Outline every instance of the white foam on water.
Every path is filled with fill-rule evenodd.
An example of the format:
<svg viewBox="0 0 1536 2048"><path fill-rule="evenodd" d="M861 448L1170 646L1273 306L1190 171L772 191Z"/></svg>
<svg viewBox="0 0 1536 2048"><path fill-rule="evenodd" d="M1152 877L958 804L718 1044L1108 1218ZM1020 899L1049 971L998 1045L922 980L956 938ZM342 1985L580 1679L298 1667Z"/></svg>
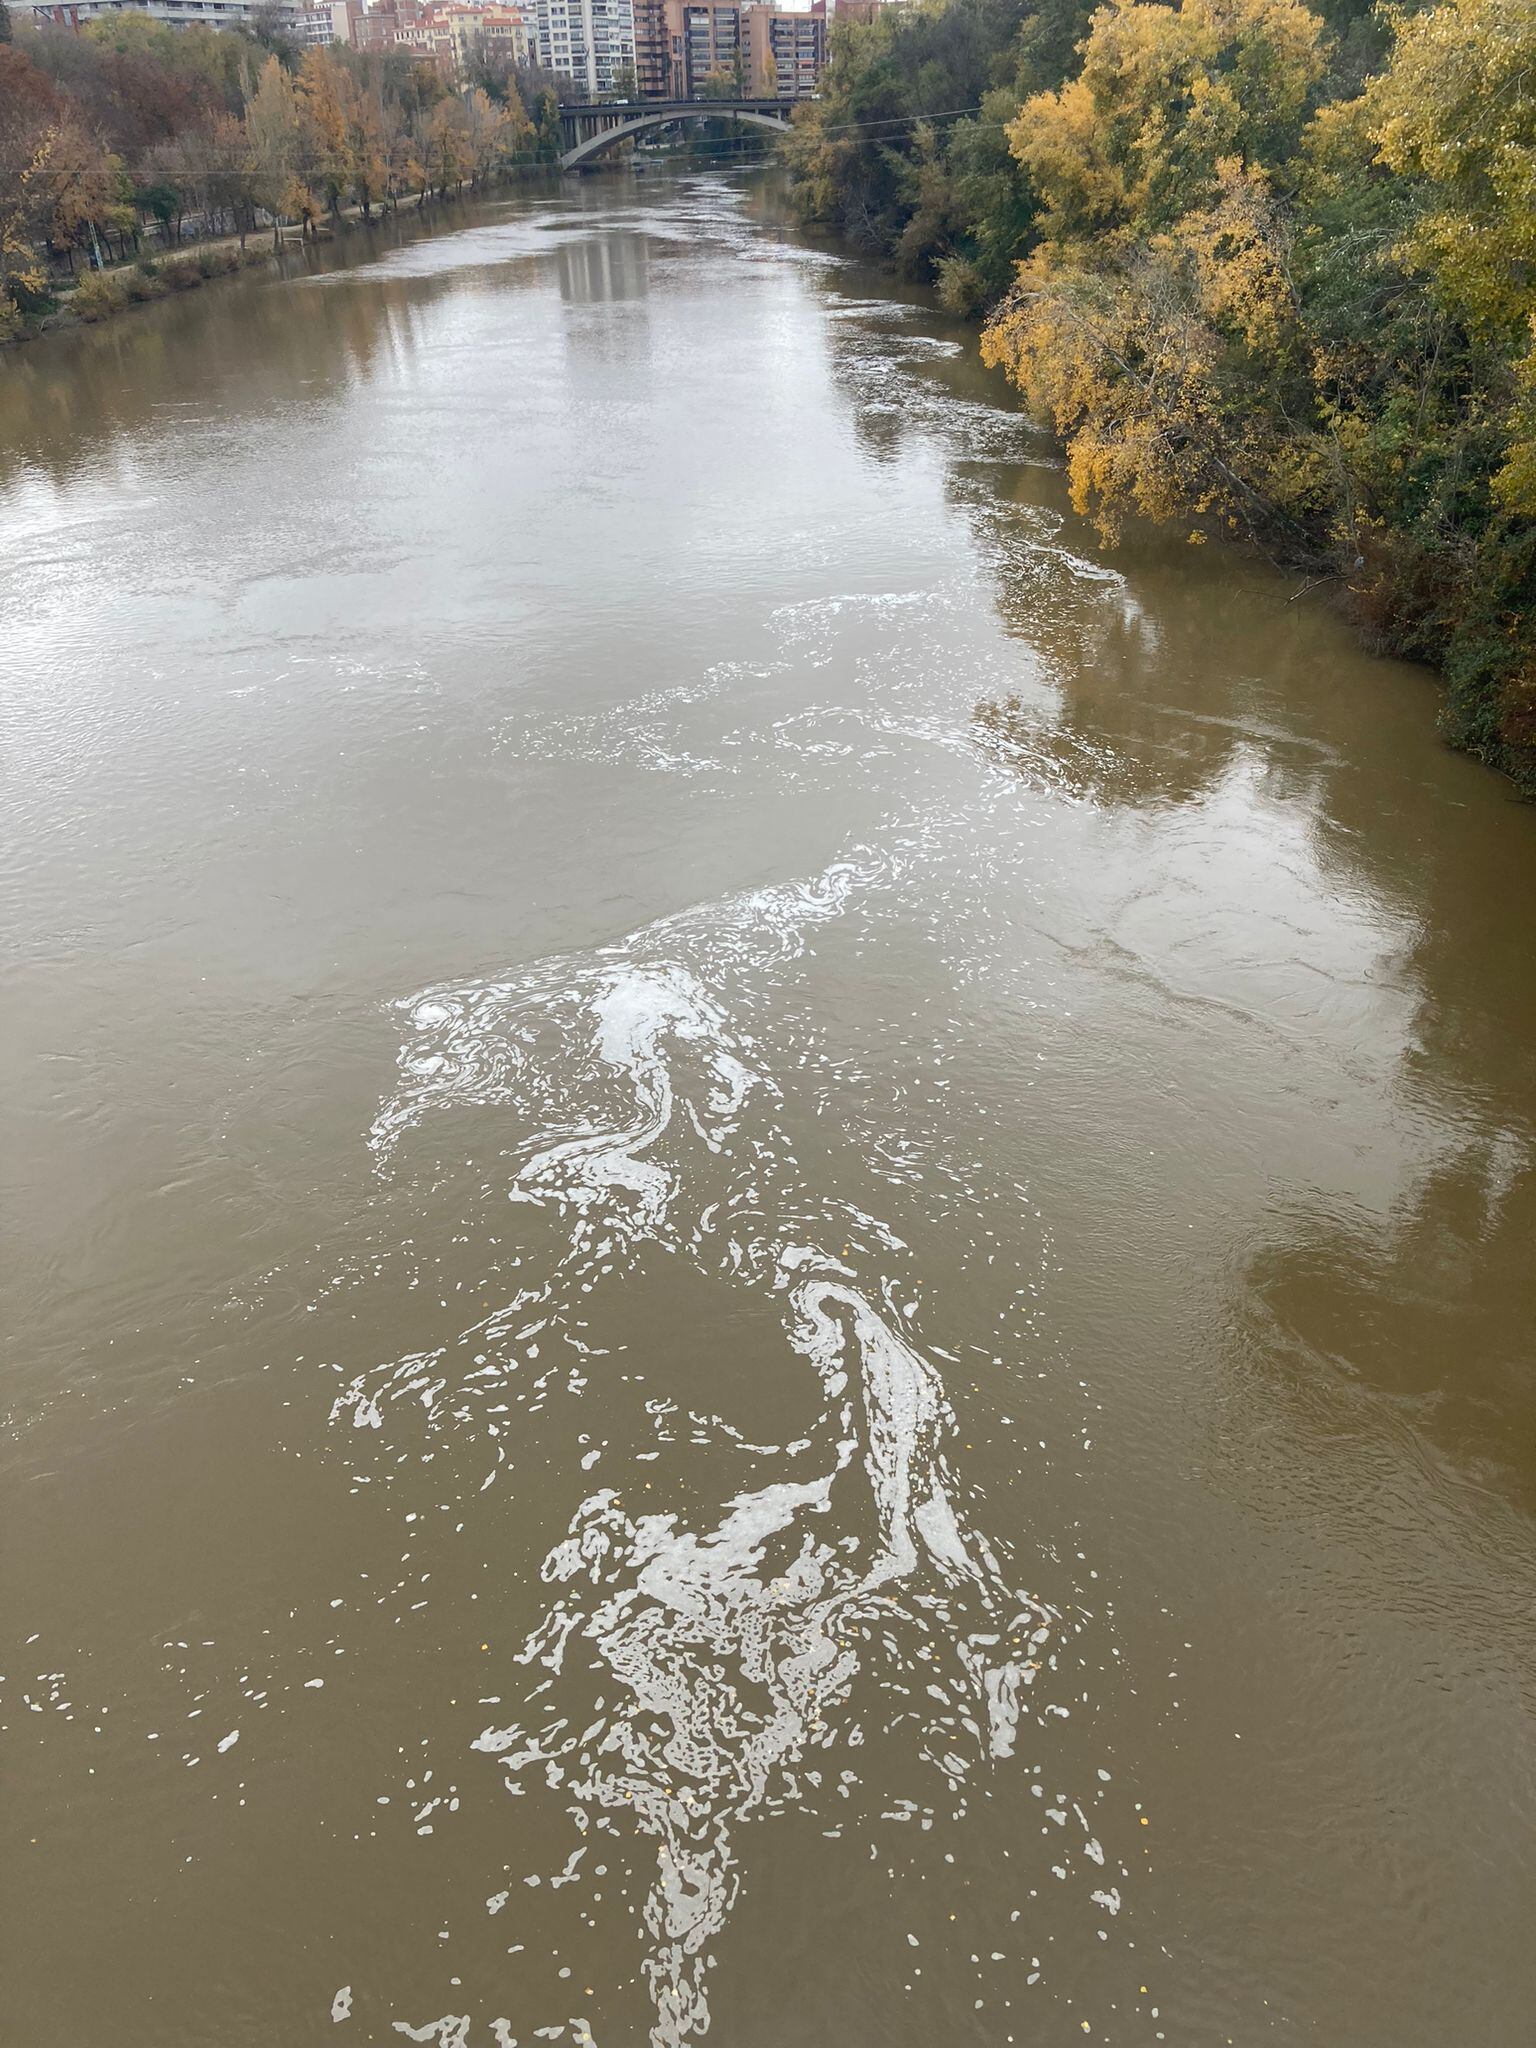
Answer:
<svg viewBox="0 0 1536 2048"><path fill-rule="evenodd" d="M541 1675L533 1714L484 1729L474 1747L501 1760L510 1782L556 1782L584 1828L600 1814L624 1812L657 1846L657 1870L644 1907L655 2048L677 2048L708 2031L710 1950L739 1895L738 1833L745 1822L790 1809L816 1810L805 1780L818 1752L853 1751L900 1722L915 1732L916 1752L957 1790L975 1766L1011 1754L1022 1700L1061 1621L1047 1605L1009 1587L992 1546L971 1529L943 1448L955 1422L936 1370L831 1259L801 1247L787 1249L778 1275L789 1342L816 1370L835 1409L816 1477L777 1481L730 1498L715 1525L698 1531L673 1512L632 1516L612 1488L590 1495L543 1566L554 1597L517 1656ZM879 1688L856 1683L878 1668Z"/></svg>
<svg viewBox="0 0 1536 2048"><path fill-rule="evenodd" d="M690 1105L718 1143L752 1087L768 1079L751 1071L749 1048L736 1037L709 980L782 966L802 954L812 927L841 915L854 897L894 878L894 860L859 851L806 882L766 888L659 920L624 941L572 959L540 964L507 980L458 982L427 990L400 1006L415 1031L399 1060L400 1086L375 1118L368 1140L378 1166L386 1166L402 1135L435 1108L449 1105L553 1110L585 1127L533 1138L513 1184L525 1199L576 1199L622 1183L645 1197L646 1219L654 1228L664 1211L655 1210L656 1181L639 1156L666 1130L676 1109L671 1067L661 1048L668 1038L698 1048L706 1082ZM620 1078L633 1087L633 1114L616 1125L592 1120L596 1107L583 1101L589 1083ZM558 1069L541 1060L540 1051L557 1042L564 1050Z"/></svg>
<svg viewBox="0 0 1536 2048"><path fill-rule="evenodd" d="M749 1446L777 1470L708 1513L642 1512L611 1485L587 1495L543 1565L549 1605L516 1654L531 1676L522 1705L477 1738L516 1793L556 1785L582 1832L621 1813L655 1845L656 1867L644 1907L653 2048L681 2048L707 2031L712 1947L739 1894L739 1837L745 1824L790 1809L816 1811L823 1752L845 1758L874 1741L904 1745L903 1787L920 1761L961 1797L976 1771L1010 1756L1031 1686L1064 1625L1048 1604L1011 1585L1003 1559L973 1524L968 1495L947 1455L956 1424L939 1368L905 1326L911 1309L877 1261L902 1242L879 1218L861 1214L855 1263L835 1251L854 1224L772 1200L793 1159L775 1115L784 1089L752 1020L804 954L815 929L893 890L906 856L856 851L816 876L661 919L618 944L495 980L439 985L401 1006L412 1031L370 1141L387 1176L408 1136L436 1113L490 1107L507 1115L506 1195L541 1208L558 1227L553 1258L478 1329L478 1343L545 1341L595 1272L621 1277L646 1245L665 1244L714 1281L751 1288L776 1308L788 1353L810 1367L821 1396L820 1418L794 1443ZM442 1353L411 1353L383 1386L363 1375L338 1396L337 1418L374 1428L382 1399L436 1400L445 1382Z"/></svg>

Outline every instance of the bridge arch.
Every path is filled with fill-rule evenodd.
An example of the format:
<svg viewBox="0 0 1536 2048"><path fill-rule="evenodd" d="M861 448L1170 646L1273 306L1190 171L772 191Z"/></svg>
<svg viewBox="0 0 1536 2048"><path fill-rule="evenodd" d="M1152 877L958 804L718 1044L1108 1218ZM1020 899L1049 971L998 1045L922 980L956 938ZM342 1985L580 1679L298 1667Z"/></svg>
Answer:
<svg viewBox="0 0 1536 2048"><path fill-rule="evenodd" d="M791 129L788 117L734 104L728 101L703 101L667 106L632 117L586 138L564 153L559 161L561 170L572 169L600 154L616 142L684 120L731 118L785 135Z"/></svg>

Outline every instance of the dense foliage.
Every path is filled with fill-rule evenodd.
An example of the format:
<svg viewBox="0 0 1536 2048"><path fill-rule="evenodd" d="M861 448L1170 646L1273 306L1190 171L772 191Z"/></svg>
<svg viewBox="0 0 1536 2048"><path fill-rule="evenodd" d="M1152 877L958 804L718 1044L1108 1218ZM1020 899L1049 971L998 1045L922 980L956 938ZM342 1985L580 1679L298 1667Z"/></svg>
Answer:
<svg viewBox="0 0 1536 2048"><path fill-rule="evenodd" d="M906 276L935 282L951 311L975 313L1007 289L1015 259L1027 242L1036 211L1034 193L1007 141L1006 127L1030 93L1062 81L1089 9L1079 0L1048 0L1038 11L1025 0L933 0L884 10L869 24L833 26L831 60L817 101L801 111L789 151L803 210L832 224L857 244L893 258Z"/></svg>
<svg viewBox="0 0 1536 2048"><path fill-rule="evenodd" d="M839 34L826 96L800 125L794 163L804 207L934 282L954 310L991 309L982 347L1064 437L1073 502L1112 539L1128 515L1240 535L1336 584L1376 644L1444 667L1449 736L1536 789L1536 0L1445 0L1421 13L1372 16L1345 5L1314 13L1298 0L1114 0L1087 18L1029 13L1005 0L931 0ZM944 124L912 117L979 102L983 113Z"/></svg>
<svg viewBox="0 0 1536 2048"><path fill-rule="evenodd" d="M25 314L46 303L59 259L101 261L104 246L134 245L152 228L161 247L180 243L185 229L247 235L259 218L312 225L355 204L365 215L410 193L439 193L483 181L511 160L547 157L560 148L557 104L543 81L533 81L534 118L527 115L514 78L489 72L462 94L447 92L434 68L403 49L370 56L341 46L298 52L281 37L195 27L179 30L129 11L74 32L62 29L20 30L0 19L0 340L17 330ZM102 286L84 304L112 297Z"/></svg>

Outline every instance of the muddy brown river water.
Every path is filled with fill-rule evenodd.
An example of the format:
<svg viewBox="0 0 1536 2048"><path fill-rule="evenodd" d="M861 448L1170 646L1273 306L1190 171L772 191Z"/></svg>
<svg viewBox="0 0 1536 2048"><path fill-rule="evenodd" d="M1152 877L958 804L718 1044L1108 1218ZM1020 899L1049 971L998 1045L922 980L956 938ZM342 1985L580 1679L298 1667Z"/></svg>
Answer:
<svg viewBox="0 0 1536 2048"><path fill-rule="evenodd" d="M7 356L0 364L0 658L4 809L3 1964L4 2039L49 2048L428 2042L443 2048L827 2048L1079 2043L1528 2048L1536 2009L1532 1606L1536 1565L1536 813L1435 739L1430 679L1360 654L1343 625L1264 565L1151 540L1106 554L1067 509L1060 468L955 327L875 273L791 233L771 182L657 174L517 193Z"/></svg>

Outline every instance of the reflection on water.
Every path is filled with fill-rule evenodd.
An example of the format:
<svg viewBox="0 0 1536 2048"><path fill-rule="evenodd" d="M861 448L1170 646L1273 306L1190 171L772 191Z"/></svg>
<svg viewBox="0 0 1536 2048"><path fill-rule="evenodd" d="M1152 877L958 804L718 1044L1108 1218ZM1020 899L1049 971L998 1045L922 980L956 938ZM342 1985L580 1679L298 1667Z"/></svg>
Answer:
<svg viewBox="0 0 1536 2048"><path fill-rule="evenodd" d="M644 296L649 281L646 244L632 233L616 231L609 234L562 243L557 254L561 295L568 302L602 304Z"/></svg>
<svg viewBox="0 0 1536 2048"><path fill-rule="evenodd" d="M1408 1193L1399 1210L1374 1229L1366 1217L1325 1211L1277 1216L1275 1242L1257 1253L1246 1280L1265 1356L1293 1397L1332 1412L1331 1428L1362 1428L1360 1394L1370 1397L1366 1413L1380 1426L1382 1403L1463 1476L1530 1507L1532 1476L1508 1430L1508 1417L1523 1410L1529 1399L1531 1304L1508 1278L1525 1272L1536 1222L1529 1143L1511 1131L1452 1154Z"/></svg>
<svg viewBox="0 0 1536 2048"><path fill-rule="evenodd" d="M4 872L11 966L6 1607L7 1886L17 2024L38 2043L282 2040L629 2043L1254 2042L1301 2033L1362 2048L1524 2040L1533 1788L1521 1712L1532 1546L1536 959L1514 906L1534 856L1530 814L1432 741L1425 679L1358 655L1338 623L1258 565L1148 542L1104 558L1070 516L1051 456L941 316L787 228L772 179L610 177L380 229L0 364L0 574L13 664L0 704L15 775Z"/></svg>
<svg viewBox="0 0 1536 2048"><path fill-rule="evenodd" d="M1342 902L1352 895L1387 938L1366 983L1376 997L1404 998L1398 1071L1386 1073L1390 1097L1434 1131L1422 1165L1386 1202L1361 1206L1316 1195L1275 1217L1276 1241L1257 1252L1243 1290L1268 1331L1261 1343L1282 1371L1291 1360L1314 1400L1339 1392L1339 1380L1365 1380L1469 1476L1531 1504L1532 1467L1507 1419L1529 1401L1536 1277L1521 1248L1529 1240L1536 1061L1520 1021L1529 973L1527 934L1498 911L1497 857L1479 836L1427 832L1414 787L1385 801L1362 768L1382 739L1375 691L1358 701L1326 684L1339 653L1326 618L1304 618L1256 672L1246 612L1236 605L1214 613L1177 596L1152 621L1111 587L1046 609L1019 570L1020 541L1015 533L1000 580L1000 616L1050 659L1051 691L982 701L974 711L978 744L1028 782L1103 807L1193 807L1185 832L1204 838L1226 795L1307 820L1298 861L1321 874L1328 897L1306 917L1308 946L1294 944L1301 910L1293 899L1259 953L1318 971ZM1251 929L1283 860L1266 882L1251 876L1232 909ZM1258 608L1278 615L1285 593L1240 570ZM1287 713L1297 700L1318 704L1304 735ZM1271 867L1282 855L1270 830L1260 856ZM995 530L998 508L988 507L982 529Z"/></svg>

